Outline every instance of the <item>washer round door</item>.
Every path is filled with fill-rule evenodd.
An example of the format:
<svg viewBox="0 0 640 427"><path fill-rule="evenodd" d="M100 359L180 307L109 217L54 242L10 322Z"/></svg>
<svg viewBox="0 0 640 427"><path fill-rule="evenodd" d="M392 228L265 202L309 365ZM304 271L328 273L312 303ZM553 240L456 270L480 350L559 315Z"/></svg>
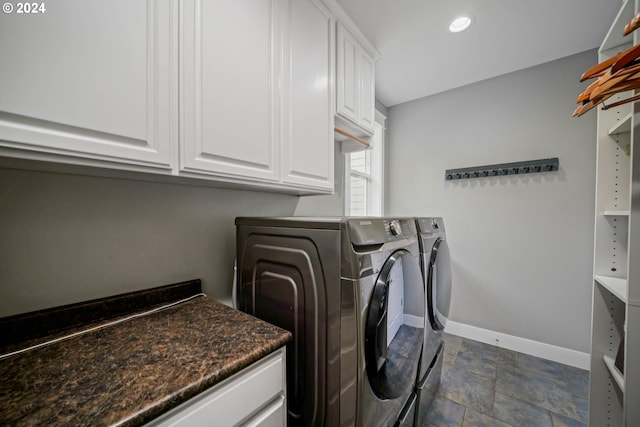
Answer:
<svg viewBox="0 0 640 427"><path fill-rule="evenodd" d="M451 296L451 267L449 249L446 241L439 236L435 241L431 249L428 261L426 276L427 310L429 321L433 330L437 331L443 330L447 323L449 312Z"/></svg>
<svg viewBox="0 0 640 427"><path fill-rule="evenodd" d="M394 399L402 395L407 389L415 384L422 346L423 338L423 329L405 325L401 325L395 337L387 337L389 316L390 296L389 292L393 277L398 277L393 271L398 268L402 268L402 273L403 298L412 297L418 292L424 302L424 287L422 283L419 264L413 255L405 249L400 249L391 254L382 267L375 283L370 301L365 324L365 344L364 348L367 377L374 394L381 399Z"/></svg>

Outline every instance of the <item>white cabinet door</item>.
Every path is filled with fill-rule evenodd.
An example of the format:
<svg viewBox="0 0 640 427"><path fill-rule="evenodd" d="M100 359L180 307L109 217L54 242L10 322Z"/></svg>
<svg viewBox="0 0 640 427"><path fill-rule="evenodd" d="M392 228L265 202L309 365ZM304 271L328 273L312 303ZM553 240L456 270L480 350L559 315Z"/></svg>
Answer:
<svg viewBox="0 0 640 427"><path fill-rule="evenodd" d="M279 28L280 0L221 0L213 1L192 0L181 2L183 21L181 44L182 55L181 72L181 171L239 179L249 178L271 181L279 181L278 166L279 143L278 126L280 41Z"/></svg>
<svg viewBox="0 0 640 427"><path fill-rule="evenodd" d="M281 348L265 358L258 361L215 386L190 399L148 423L145 427L180 427L231 426L281 427L286 425L287 418L286 403L286 374L285 349Z"/></svg>
<svg viewBox="0 0 640 427"><path fill-rule="evenodd" d="M176 89L172 83L175 61L171 56L171 6L169 0L152 1L142 0L58 0L44 3L45 10L37 14L1 13L0 19L0 153L18 157L78 163L97 161L102 165L121 167L125 164L170 170L172 163L172 123L171 98Z"/></svg>
<svg viewBox="0 0 640 427"><path fill-rule="evenodd" d="M325 7L314 0L290 0L288 32L285 54L287 66L283 81L288 82L283 112L282 182L313 188L333 190L334 179L333 166L334 161L333 118L333 69L334 41L332 28L334 24L332 16Z"/></svg>
<svg viewBox="0 0 640 427"><path fill-rule="evenodd" d="M375 128L375 63L372 57L362 48L359 53L360 90L360 125L364 128L373 132Z"/></svg>
<svg viewBox="0 0 640 427"><path fill-rule="evenodd" d="M373 134L374 129L373 125L375 120L374 112L375 108L375 61L359 43L356 39L342 24L338 23L337 28L337 82L336 113L360 129L356 129L356 134L360 130L369 135Z"/></svg>
<svg viewBox="0 0 640 427"><path fill-rule="evenodd" d="M355 39L342 25L338 23L337 28L337 103L336 112L346 118L351 120L355 124L359 124L360 100L360 95L358 71L358 64L359 46Z"/></svg>

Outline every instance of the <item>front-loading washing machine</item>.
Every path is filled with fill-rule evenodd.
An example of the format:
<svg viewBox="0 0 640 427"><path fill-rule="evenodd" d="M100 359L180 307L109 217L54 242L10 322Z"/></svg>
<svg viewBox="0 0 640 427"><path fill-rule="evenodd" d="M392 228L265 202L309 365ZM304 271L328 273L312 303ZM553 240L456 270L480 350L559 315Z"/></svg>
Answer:
<svg viewBox="0 0 640 427"><path fill-rule="evenodd" d="M292 332L293 340L287 345L287 394L288 424L294 426L371 426L413 425L417 395L416 384L424 335L425 291L420 268L420 254L415 221L411 219L376 218L246 218L237 218L237 308Z"/></svg>
<svg viewBox="0 0 640 427"><path fill-rule="evenodd" d="M449 249L447 242L443 219L439 217L422 217L415 219L419 239L421 267L425 289L425 299L426 311L423 346L418 378L416 386L418 402L415 413L416 425L423 425L426 413L435 395L440 381L444 346L442 334L448 319L451 299L452 283L451 265Z"/></svg>

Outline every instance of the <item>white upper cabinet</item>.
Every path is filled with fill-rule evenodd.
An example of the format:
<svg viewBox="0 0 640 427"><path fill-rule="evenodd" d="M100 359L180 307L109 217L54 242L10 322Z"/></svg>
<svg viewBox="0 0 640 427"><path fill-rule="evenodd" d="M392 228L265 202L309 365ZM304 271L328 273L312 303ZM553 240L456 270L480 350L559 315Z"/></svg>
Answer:
<svg viewBox="0 0 640 427"><path fill-rule="evenodd" d="M257 188L306 194L333 192L335 84L335 17L320 0L110 0L59 0L45 6L47 10L31 15L0 13L0 156L48 161L172 175ZM82 169L82 173L102 174L101 169Z"/></svg>
<svg viewBox="0 0 640 427"><path fill-rule="evenodd" d="M321 189L333 190L334 178L333 107L334 31L335 21L329 11L316 0L293 0L289 3L288 26L289 32L285 52L286 69L284 81L288 83L285 91L285 99L283 111L283 121L282 178L284 182Z"/></svg>
<svg viewBox="0 0 640 427"><path fill-rule="evenodd" d="M375 61L364 49L360 49L359 65L360 77L361 104L360 115L360 126L369 130L375 131Z"/></svg>
<svg viewBox="0 0 640 427"><path fill-rule="evenodd" d="M280 63L279 0L226 0L208 1L195 0L181 2L183 19L181 45L182 54L181 73L181 152L180 165L182 171L210 174L233 178L256 178L268 181L278 181L279 130L278 124Z"/></svg>
<svg viewBox="0 0 640 427"><path fill-rule="evenodd" d="M193 1L183 3L181 86L181 174L198 177L211 176L219 179L265 185L273 188L308 189L333 192L333 140L332 125L333 79L332 64L333 18L323 6L313 0L219 0L215 2Z"/></svg>
<svg viewBox="0 0 640 427"><path fill-rule="evenodd" d="M336 112L339 118L345 119L341 123L357 134L372 135L374 131L375 89L375 60L358 41L342 24L337 23L337 83Z"/></svg>
<svg viewBox="0 0 640 427"><path fill-rule="evenodd" d="M338 42L337 49L337 113L357 124L359 123L360 107L360 93L358 81L358 65L359 47L357 42L353 36L345 30L341 24L337 24L337 38Z"/></svg>
<svg viewBox="0 0 640 427"><path fill-rule="evenodd" d="M0 13L0 155L72 163L90 164L125 169L159 170L168 173L172 167L172 134L175 117L172 112L171 99L175 92L171 44L171 13L169 1L123 0L100 1L74 0L61 0L45 4L45 10L37 14Z"/></svg>

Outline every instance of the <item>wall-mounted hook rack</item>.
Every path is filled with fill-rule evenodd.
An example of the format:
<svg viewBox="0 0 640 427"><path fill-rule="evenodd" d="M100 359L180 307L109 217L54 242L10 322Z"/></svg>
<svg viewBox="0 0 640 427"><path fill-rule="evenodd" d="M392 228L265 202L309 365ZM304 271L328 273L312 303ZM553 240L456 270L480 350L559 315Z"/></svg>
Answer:
<svg viewBox="0 0 640 427"><path fill-rule="evenodd" d="M445 171L445 180L451 180L498 176L557 171L559 168L559 158L549 158L547 159L542 159L518 162L506 163L455 169L449 169Z"/></svg>

